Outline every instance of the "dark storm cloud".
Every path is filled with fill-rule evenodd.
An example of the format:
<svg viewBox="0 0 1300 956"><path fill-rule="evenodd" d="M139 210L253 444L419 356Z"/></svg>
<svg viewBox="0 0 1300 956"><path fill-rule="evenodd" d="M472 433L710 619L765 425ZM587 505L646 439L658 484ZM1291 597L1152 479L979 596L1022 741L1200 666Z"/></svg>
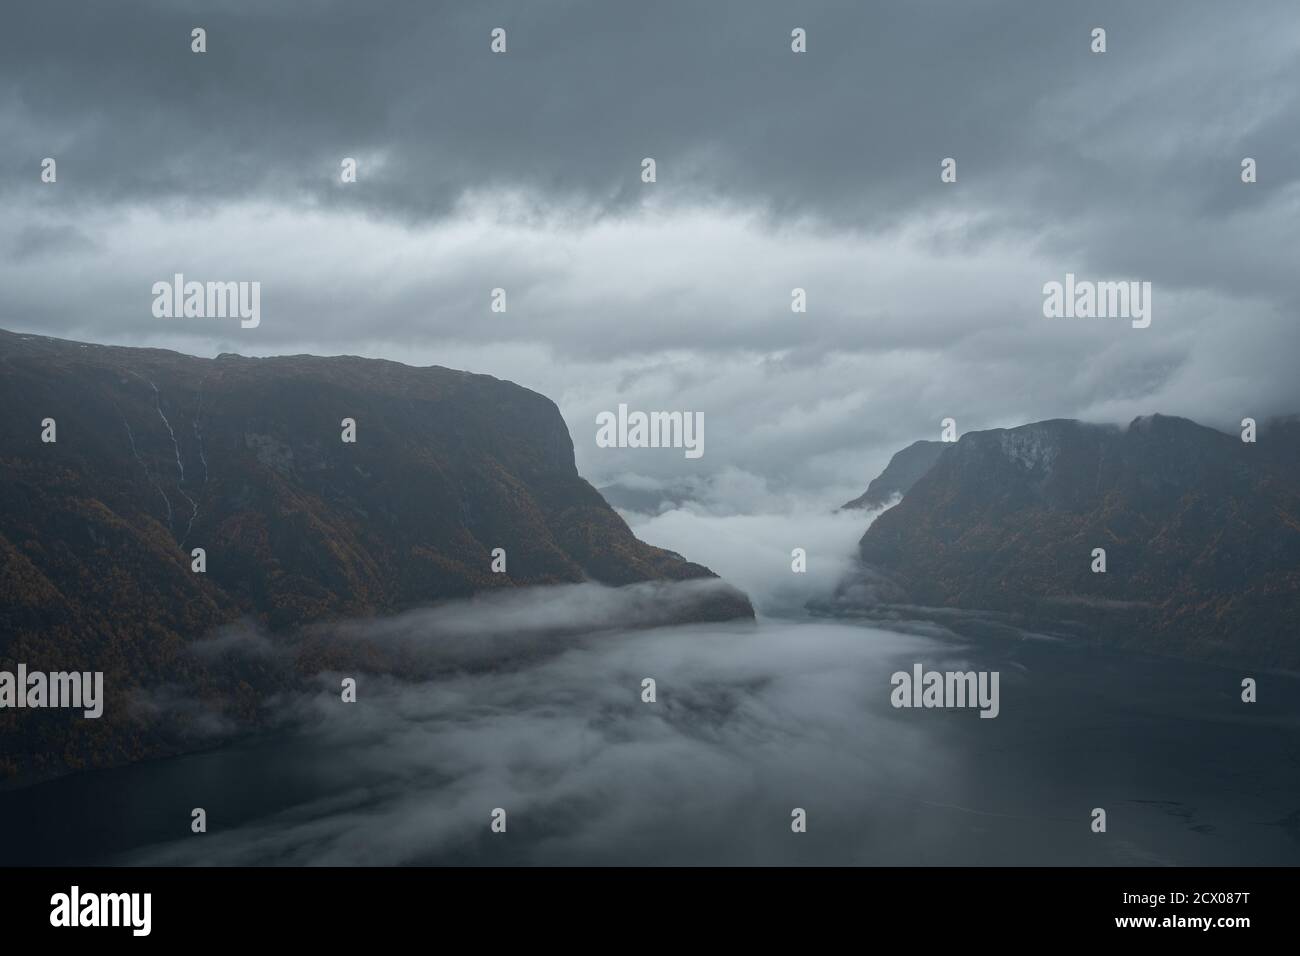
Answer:
<svg viewBox="0 0 1300 956"><path fill-rule="evenodd" d="M0 39L0 235L0 326L76 338L214 353L346 352L465 367L513 379L556 398L573 430L581 468L597 480L630 470L663 477L732 465L778 482L863 483L901 444L936 434L940 418L959 413L960 431L1059 416L1123 421L1159 410L1226 426L1300 408L1292 357L1300 348L1294 257L1300 183L1300 12L1292 2L1035 3L513 2L25 4L8 13ZM590 448L593 415L620 402L702 410L709 420L709 456L699 464ZM149 312L150 284L173 274L262 280L265 319L253 335L217 323L156 320ZM1157 312L1151 330L1043 319L1040 287L1068 272L1153 282ZM487 291L509 288L510 316L488 314ZM791 287L808 288L809 314L790 315ZM42 157L59 159L57 187L39 183ZM342 157L360 160L360 182L339 184ZM1259 183L1240 183L1241 157L1259 160ZM791 27L808 29L808 54L790 53ZM939 160L958 159L958 183L939 183ZM508 29L509 53L492 56L488 33ZM657 158L659 182L639 182L641 157ZM208 53L190 53L191 27L208 29ZM1108 30L1105 55L1088 52L1092 27Z"/></svg>
<svg viewBox="0 0 1300 956"><path fill-rule="evenodd" d="M467 188L514 187L585 210L613 209L639 202L638 162L648 154L660 160L663 189L680 198L726 200L786 215L816 214L854 225L887 224L911 206L933 203L939 159L958 156L968 201L999 206L1014 224L1030 223L1047 213L1130 208L1207 217L1240 208L1233 169L1243 154L1266 154L1265 177L1276 189L1300 176L1296 120L1300 72L1284 26L1298 23L1292 3L1253 4L1247 14L1220 3L1088 4L983 3L789 4L772 2L442 3L420 2L222 5L42 3L11 10L0 45L0 70L15 134L4 152L11 170L57 151L67 165L69 185L85 200L215 199L255 195L363 204L376 211L416 218L444 214ZM335 188L340 157L385 157L364 191ZM1102 58L1088 52L1088 30L1098 24L1109 30L1110 51ZM809 55L791 56L788 33L795 24L809 30ZM189 30L206 27L210 50L199 58L189 51ZM509 54L489 55L489 30L509 30Z"/></svg>
<svg viewBox="0 0 1300 956"><path fill-rule="evenodd" d="M82 231L70 225L51 225L33 224L21 229L15 237L7 251L10 257L16 260L36 259L48 255L64 252L82 252L94 250L96 245L94 241Z"/></svg>

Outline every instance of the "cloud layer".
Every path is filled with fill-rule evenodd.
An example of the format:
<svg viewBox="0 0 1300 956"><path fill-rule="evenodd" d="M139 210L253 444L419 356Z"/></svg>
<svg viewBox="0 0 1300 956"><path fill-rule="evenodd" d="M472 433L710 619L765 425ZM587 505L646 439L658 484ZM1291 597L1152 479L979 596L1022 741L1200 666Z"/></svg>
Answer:
<svg viewBox="0 0 1300 956"><path fill-rule="evenodd" d="M1099 3L1084 9L1026 2L787 5L740 1L704 4L320 3L307 12L262 4L89 6L57 1L16 10L0 39L0 204L0 325L22 331L214 353L346 352L469 368L516 380L556 398L574 433L581 468L599 484L625 471L666 479L739 469L781 491L820 493L868 480L894 450L955 416L962 431L1064 415L1118 421L1159 410L1222 426L1300 409L1291 359L1300 345L1293 231L1300 203L1300 13L1286 0L1253 4L1248 16L1216 2ZM594 415L618 404L705 412L708 452L698 463L672 453L595 448ZM263 323L255 331L212 320L154 320L149 288L172 274L263 282ZM1066 274L1154 283L1153 325L1043 318L1041 286ZM510 52L491 55L488 32L506 27ZM958 159L958 183L939 183L939 160ZM359 182L339 183L342 157L359 160ZM208 53L190 53L190 28L208 29ZM40 183L39 161L58 158L59 182ZM808 29L808 53L790 53L791 27ZM1239 182L1243 156L1259 161L1259 183ZM640 183L641 157L657 158L659 182ZM1108 29L1108 53L1089 53L1090 30ZM489 312L489 291L507 289L509 312ZM790 312L792 288L807 289L808 313Z"/></svg>

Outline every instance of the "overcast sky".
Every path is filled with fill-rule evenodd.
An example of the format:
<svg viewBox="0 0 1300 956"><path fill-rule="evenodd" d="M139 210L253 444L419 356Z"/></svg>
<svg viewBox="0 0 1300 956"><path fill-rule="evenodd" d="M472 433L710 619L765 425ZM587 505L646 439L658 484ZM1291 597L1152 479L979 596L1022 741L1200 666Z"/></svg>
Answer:
<svg viewBox="0 0 1300 956"><path fill-rule="evenodd" d="M1300 225L1300 8L1294 1L1097 3L967 2L782 3L774 0L374 2L97 3L47 1L8 8L0 35L0 327L91 341L168 347L196 354L351 353L470 369L514 380L554 398L569 422L582 472L599 485L623 474L717 482L729 492L838 502L858 493L894 450L956 418L959 432L1063 416L1115 422L1158 411L1220 425L1300 410ZM262 324L242 330L236 320L154 318L151 286L178 271L192 279L261 281ZM623 402L635 409L703 411L706 451L597 449L594 416ZM1152 321L1044 318L1042 285L1065 276L1153 283ZM342 158L358 159L358 182L340 183ZM791 288L807 289L808 313L791 313ZM492 288L507 289L508 313L489 311ZM192 54L190 30L206 27L208 52ZM1258 161L1258 183L1241 183L1242 157ZM42 158L57 159L57 184L41 183ZM1107 29L1107 53L1090 52L1092 28ZM641 183L641 159L656 158L658 182ZM507 30L506 54L489 51L492 28ZM939 181L944 157L957 159L958 182ZM807 29L807 53L790 51L792 28Z"/></svg>

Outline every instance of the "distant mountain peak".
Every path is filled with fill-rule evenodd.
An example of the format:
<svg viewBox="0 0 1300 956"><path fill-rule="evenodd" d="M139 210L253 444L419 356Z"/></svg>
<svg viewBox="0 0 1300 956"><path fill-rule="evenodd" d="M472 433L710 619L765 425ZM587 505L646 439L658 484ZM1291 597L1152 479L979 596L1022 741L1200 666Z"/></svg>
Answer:
<svg viewBox="0 0 1300 956"><path fill-rule="evenodd" d="M883 472L870 482L865 492L857 498L842 505L840 510L875 510L888 504L894 497L906 494L917 480L926 473L948 445L940 441L919 440L895 454Z"/></svg>

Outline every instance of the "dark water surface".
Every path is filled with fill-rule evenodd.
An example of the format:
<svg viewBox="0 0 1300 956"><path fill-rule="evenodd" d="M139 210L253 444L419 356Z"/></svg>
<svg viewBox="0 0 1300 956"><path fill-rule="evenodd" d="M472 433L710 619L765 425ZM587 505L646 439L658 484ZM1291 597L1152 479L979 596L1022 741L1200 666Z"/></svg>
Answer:
<svg viewBox="0 0 1300 956"><path fill-rule="evenodd" d="M1300 680L1029 639L968 643L822 621L765 621L757 627L684 627L571 641L540 660L493 672L464 672L426 683L362 677L358 704L339 703L336 681L283 707L293 730L200 754L73 776L0 795L0 862L30 864L137 863L192 864L1025 864L1152 865L1300 863ZM979 720L976 711L893 709L889 676L915 663L939 670L980 669L1000 672L1000 716ZM1243 676L1259 680L1259 703L1240 702ZM209 833L189 832L193 807L207 809ZM791 809L807 811L808 833L791 833ZM640 701L641 678L657 680L658 701ZM1092 808L1107 810L1107 833L1090 831ZM506 808L507 833L490 833L491 813Z"/></svg>

